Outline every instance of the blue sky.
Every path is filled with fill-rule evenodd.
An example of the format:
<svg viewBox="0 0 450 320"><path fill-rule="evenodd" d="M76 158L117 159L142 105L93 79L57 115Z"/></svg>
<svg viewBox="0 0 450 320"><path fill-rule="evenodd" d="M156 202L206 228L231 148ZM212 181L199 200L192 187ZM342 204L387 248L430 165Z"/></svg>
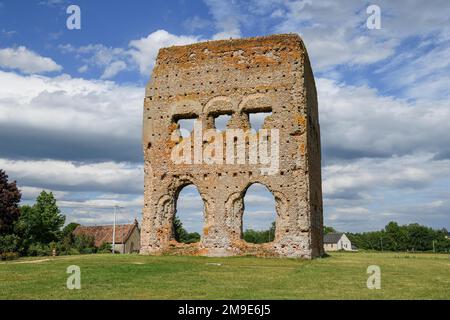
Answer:
<svg viewBox="0 0 450 320"><path fill-rule="evenodd" d="M141 141L142 96L159 48L205 40L234 38L290 32L298 32L305 41L316 77L322 134L324 209L325 223L343 231L379 230L390 220L406 223L418 222L437 228L450 227L450 2L441 0L431 1L410 0L407 5L398 1L376 1L381 11L381 30L368 29L366 8L373 3L366 1L249 0L245 1L68 1L60 0L12 1L0 0L0 166L21 186L24 203L32 202L41 189L52 190L68 220L89 224L110 223L112 205L121 205L119 221L128 221L141 215L143 180ZM246 198L245 226L259 229L267 227L273 215L273 199L260 187L255 187ZM184 208L182 217L189 229L200 230L202 209L194 188L190 187L181 194L178 207ZM67 30L67 8L71 3L81 7L81 30Z"/></svg>

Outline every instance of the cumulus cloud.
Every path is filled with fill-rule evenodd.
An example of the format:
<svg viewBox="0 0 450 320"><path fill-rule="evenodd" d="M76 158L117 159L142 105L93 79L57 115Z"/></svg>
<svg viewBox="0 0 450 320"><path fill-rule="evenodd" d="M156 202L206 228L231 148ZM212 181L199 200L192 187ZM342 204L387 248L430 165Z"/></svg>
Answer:
<svg viewBox="0 0 450 320"><path fill-rule="evenodd" d="M79 163L67 161L49 160L12 160L0 158L0 168L6 170L11 179L17 180L21 186L40 188L62 191L71 191L112 192L125 194L138 193L142 192L143 178L143 170L142 165L134 165L127 163L104 162L98 163Z"/></svg>
<svg viewBox="0 0 450 320"><path fill-rule="evenodd" d="M114 77L120 72L126 69L127 67L126 63L122 61L116 61L114 62L113 62L106 67L102 75L101 74L101 79L109 79Z"/></svg>
<svg viewBox="0 0 450 320"><path fill-rule="evenodd" d="M23 46L20 46L16 48L6 48L0 49L0 67L6 69L11 69L18 70L22 72L27 74L52 72L61 71L63 68L50 58L41 56Z"/></svg>
<svg viewBox="0 0 450 320"><path fill-rule="evenodd" d="M129 45L131 49L129 52L131 56L138 65L141 74L150 75L150 72L153 66L158 52L161 47L167 47L175 45L184 45L196 42L200 40L200 38L196 36L179 36L171 34L164 30L158 30L140 39L130 41Z"/></svg>
<svg viewBox="0 0 450 320"><path fill-rule="evenodd" d="M241 7L236 1L232 1L228 2L217 0L205 0L214 21L215 27L218 32L211 37L215 40L234 38L239 38L242 36L241 31L241 24L246 20L246 16L243 12Z"/></svg>
<svg viewBox="0 0 450 320"><path fill-rule="evenodd" d="M76 58L81 59L84 64L83 68L87 69L90 66L102 69L101 79L110 79L115 77L120 72L131 68L127 63L129 56L126 50L122 48L118 48L108 47L102 44L90 44L85 46L75 47L71 44L59 45L60 52L74 54Z"/></svg>
<svg viewBox="0 0 450 320"><path fill-rule="evenodd" d="M428 152L445 155L450 153L450 136L446 133L450 132L450 109L448 103L444 101L429 101L411 102L393 97L382 96L374 89L367 86L349 86L333 80L318 77L317 82L320 110L320 117L325 161L336 159L367 157L390 157L394 155L404 155L419 152Z"/></svg>
<svg viewBox="0 0 450 320"><path fill-rule="evenodd" d="M26 76L0 71L0 80L2 84L0 88L0 141L1 156L11 158L46 158L88 161L104 161L108 160L123 161L138 161L142 160L141 140L143 88L122 86L106 81L92 81L64 76L51 78L42 76Z"/></svg>
<svg viewBox="0 0 450 320"><path fill-rule="evenodd" d="M190 17L183 22L184 27L188 32L193 33L199 30L205 29L211 25L211 23L209 20L202 18L198 16L192 16L194 17Z"/></svg>
<svg viewBox="0 0 450 320"><path fill-rule="evenodd" d="M113 78L119 73L125 70L131 70L138 69L142 75L149 76L155 62L159 49L163 47L169 47L175 45L183 45L197 42L201 40L200 36L180 35L171 34L165 30L158 30L142 38L131 40L127 48L118 48L108 47L101 44L90 44L85 46L75 47L69 44L61 45L58 48L64 53L74 54L76 58L81 59L86 65L93 66L102 69L101 79L109 79Z"/></svg>
<svg viewBox="0 0 450 320"><path fill-rule="evenodd" d="M80 67L76 70L80 73L84 73L88 71L89 69L90 68L86 65L84 65Z"/></svg>
<svg viewBox="0 0 450 320"><path fill-rule="evenodd" d="M323 168L323 186L325 223L332 225L343 231L364 231L369 225L373 229L381 229L388 221L395 220L405 224L422 221L439 229L448 224L448 181L450 181L450 160L436 160L432 154L414 154L387 158L365 158L341 161Z"/></svg>
<svg viewBox="0 0 450 320"><path fill-rule="evenodd" d="M282 33L297 32L302 36L306 43L315 70L328 71L339 65L348 65L355 66L372 64L393 56L398 53L399 48L406 39L413 37L421 39L432 37L434 42L449 38L450 32L447 13L450 8L450 3L441 0L437 5L430 6L426 1L412 0L406 7L402 2L384 1L377 2L381 9L382 28L378 30L369 30L366 26L366 22L369 15L365 12L369 4L358 0L340 1L327 0L318 2L304 0L282 1L272 0L240 2L234 1L227 2L212 0L204 0L211 14L217 33L213 35L213 39L233 37L240 37L245 28L252 30L256 26L265 33L277 32Z"/></svg>
<svg viewBox="0 0 450 320"><path fill-rule="evenodd" d="M329 198L342 198L346 199L353 198L348 194L361 195L370 191L380 190L385 188L419 190L431 185L436 179L443 178L450 178L450 160L434 160L433 154L416 154L404 156L383 159L377 158L364 158L352 161L343 161L323 167L323 173L324 177L323 186L324 195Z"/></svg>

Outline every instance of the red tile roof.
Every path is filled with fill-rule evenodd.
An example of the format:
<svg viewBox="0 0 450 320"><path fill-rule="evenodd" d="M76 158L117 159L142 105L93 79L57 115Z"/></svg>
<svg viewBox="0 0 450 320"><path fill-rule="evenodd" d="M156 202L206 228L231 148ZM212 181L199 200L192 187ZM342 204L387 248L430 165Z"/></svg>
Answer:
<svg viewBox="0 0 450 320"><path fill-rule="evenodd" d="M104 243L112 243L113 225L95 226L83 226L79 225L81 226L77 226L73 232L74 235L86 235L93 236L95 240L95 246L98 247ZM126 242L131 235L135 227L139 228L136 220L133 224L116 225L115 234L115 243L120 244Z"/></svg>

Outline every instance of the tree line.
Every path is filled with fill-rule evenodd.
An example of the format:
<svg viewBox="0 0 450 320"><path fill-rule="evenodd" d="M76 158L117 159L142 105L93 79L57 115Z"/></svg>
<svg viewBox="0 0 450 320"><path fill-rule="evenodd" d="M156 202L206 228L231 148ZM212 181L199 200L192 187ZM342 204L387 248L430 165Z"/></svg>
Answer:
<svg viewBox="0 0 450 320"><path fill-rule="evenodd" d="M27 205L20 206L21 196L21 192L17 187L16 182L9 182L7 174L2 170L0 170L0 260L14 259L20 256L42 256L56 254L74 254L99 252L105 252L110 250L110 246L105 243L100 248L96 248L94 244L94 238L91 236L74 236L73 231L79 225L75 223L71 223L64 227L66 217L60 211L56 203L56 200L51 192L42 191L37 198L33 206Z"/></svg>
<svg viewBox="0 0 450 320"><path fill-rule="evenodd" d="M275 234L275 222L272 222L271 226L268 230L264 230L260 231L251 229L246 229L243 233L243 238L246 242L258 244L270 242L274 240ZM181 243L192 243L199 242L201 238L200 234L196 232L190 233L184 229L183 225L179 218L175 216L173 224L174 236L175 240Z"/></svg>
<svg viewBox="0 0 450 320"><path fill-rule="evenodd" d="M450 239L448 239L448 232L445 228L437 230L416 223L404 225L399 225L397 222L391 221L382 230L369 232L355 233L345 233L350 241L359 249L382 251L419 251L442 252L450 252ZM324 234L332 232L337 232L331 227L324 227Z"/></svg>

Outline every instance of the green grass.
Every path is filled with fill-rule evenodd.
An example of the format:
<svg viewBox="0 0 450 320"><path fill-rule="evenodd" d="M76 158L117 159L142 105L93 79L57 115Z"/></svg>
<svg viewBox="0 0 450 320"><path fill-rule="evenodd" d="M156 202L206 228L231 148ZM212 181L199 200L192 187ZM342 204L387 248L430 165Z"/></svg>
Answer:
<svg viewBox="0 0 450 320"><path fill-rule="evenodd" d="M395 253L333 253L330 257L308 261L303 260L245 257L216 258L175 256L103 255L70 256L51 258L27 258L14 261L0 263L0 299L450 299L450 261L448 255ZM67 290L66 285L67 275L66 268L70 265L78 265L81 269L81 290ZM369 265L378 265L381 269L381 290L369 290L366 286L368 275L365 271ZM45 261L30 263L34 260L50 259Z"/></svg>

